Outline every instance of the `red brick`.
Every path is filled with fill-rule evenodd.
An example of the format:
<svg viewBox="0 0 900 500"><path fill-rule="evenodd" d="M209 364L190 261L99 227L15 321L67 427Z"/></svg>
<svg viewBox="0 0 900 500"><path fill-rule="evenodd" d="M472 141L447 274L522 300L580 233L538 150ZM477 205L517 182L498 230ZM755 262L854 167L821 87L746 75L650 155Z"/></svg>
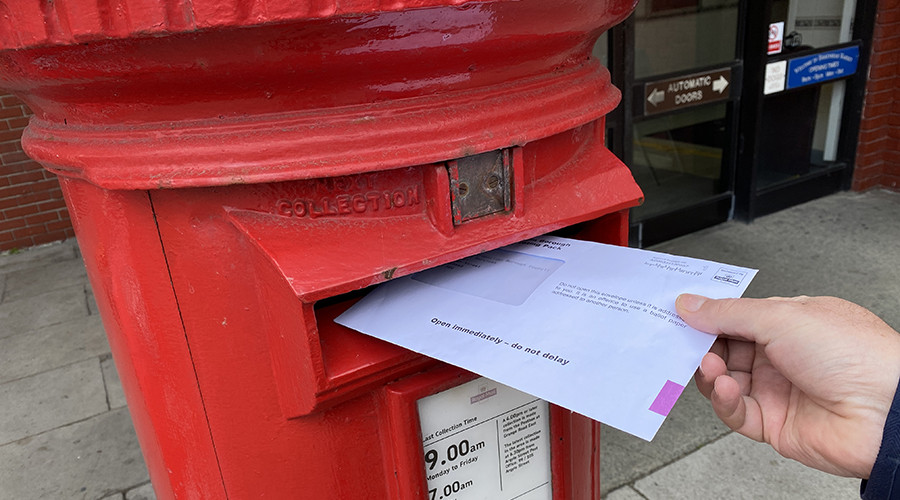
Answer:
<svg viewBox="0 0 900 500"><path fill-rule="evenodd" d="M892 63L891 62L887 55L872 51L870 60L869 71L869 80L876 80L889 79L891 75L883 75L877 78L873 78L871 75L871 68L878 66L884 66Z"/></svg>
<svg viewBox="0 0 900 500"><path fill-rule="evenodd" d="M21 197L9 197L11 198L0 199L0 217L7 217L6 211L14 208L18 206L21 202Z"/></svg>
<svg viewBox="0 0 900 500"><path fill-rule="evenodd" d="M851 188L854 191L865 191L872 188L875 183L870 179L859 179L854 177Z"/></svg>
<svg viewBox="0 0 900 500"><path fill-rule="evenodd" d="M0 164L0 176L9 176L25 172L36 171L40 169L40 166L30 160L28 161L4 165Z"/></svg>
<svg viewBox="0 0 900 500"><path fill-rule="evenodd" d="M885 115L889 115L892 111L893 104L889 99L880 103L874 102L869 102L869 99L867 95L867 101L864 109L863 116L866 118L874 118Z"/></svg>
<svg viewBox="0 0 900 500"><path fill-rule="evenodd" d="M32 238L25 238L21 239L13 239L4 243L0 244L0 250L7 250L15 248L24 248L34 246Z"/></svg>
<svg viewBox="0 0 900 500"><path fill-rule="evenodd" d="M854 170L854 174L857 174L861 177L871 177L880 175L883 170L884 162L883 160L879 160L868 164L857 162L856 167Z"/></svg>
<svg viewBox="0 0 900 500"><path fill-rule="evenodd" d="M861 130L858 139L858 143L864 143L878 141L890 136L891 128L880 128L880 129L868 130Z"/></svg>
<svg viewBox="0 0 900 500"><path fill-rule="evenodd" d="M24 218L31 215L39 213L39 211L36 204L32 203L28 203L24 204L16 205L3 211L4 216L9 219L16 218Z"/></svg>
<svg viewBox="0 0 900 500"><path fill-rule="evenodd" d="M890 148L890 140L886 137L876 141L864 142L860 142L857 150L857 154L864 157L876 153L882 152Z"/></svg>
<svg viewBox="0 0 900 500"><path fill-rule="evenodd" d="M15 238L22 238L31 237L37 234L43 233L47 230L42 226L28 226L23 228L12 231Z"/></svg>
<svg viewBox="0 0 900 500"><path fill-rule="evenodd" d="M25 172L8 176L8 178L11 184L32 184L38 181L42 181L46 180L44 176L42 171L37 171L33 170Z"/></svg>
<svg viewBox="0 0 900 500"><path fill-rule="evenodd" d="M30 123L31 115L19 118L13 118L8 120L9 128L12 130L22 130Z"/></svg>
<svg viewBox="0 0 900 500"><path fill-rule="evenodd" d="M24 104L18 97L11 95L4 95L0 100L0 104L4 107L20 106Z"/></svg>
<svg viewBox="0 0 900 500"><path fill-rule="evenodd" d="M30 185L12 185L8 187L0 188L0 199L11 198L16 196L20 196L28 194L34 192Z"/></svg>
<svg viewBox="0 0 900 500"><path fill-rule="evenodd" d="M53 221L59 220L58 213L54 212L43 212L32 216L26 217L25 220L26 224L31 225L37 225L42 224Z"/></svg>
<svg viewBox="0 0 900 500"><path fill-rule="evenodd" d="M16 184L6 187L0 188L0 199L6 199L16 197L21 197L36 196L37 198L31 202L45 201L54 197L53 188L54 180L41 180L41 181L24 184ZM48 185L44 184L51 183Z"/></svg>
<svg viewBox="0 0 900 500"><path fill-rule="evenodd" d="M889 125L889 116L885 115L874 117L868 118L864 118L861 123L861 129L866 130L870 130L885 127Z"/></svg>
<svg viewBox="0 0 900 500"><path fill-rule="evenodd" d="M20 151L13 152L0 154L0 163L5 164L9 164L31 160L24 152Z"/></svg>
<svg viewBox="0 0 900 500"><path fill-rule="evenodd" d="M71 222L67 219L65 220L53 221L46 224L48 230L54 231L56 230L71 229Z"/></svg>
<svg viewBox="0 0 900 500"><path fill-rule="evenodd" d="M20 140L22 135L22 131L18 129L12 129L14 130L0 131L0 142L15 141Z"/></svg>
<svg viewBox="0 0 900 500"><path fill-rule="evenodd" d="M17 151L22 151L21 143L18 139L14 141L9 141L0 143L0 153L7 153Z"/></svg>
<svg viewBox="0 0 900 500"><path fill-rule="evenodd" d="M885 30L881 33L885 36L873 40L873 51L883 52L898 49L900 49L900 38L895 31L891 34L891 30Z"/></svg>
<svg viewBox="0 0 900 500"><path fill-rule="evenodd" d="M884 64L881 59L882 59L883 55L880 57L876 57L875 60L870 68L869 78L876 79L890 77L896 73L896 64Z"/></svg>
<svg viewBox="0 0 900 500"><path fill-rule="evenodd" d="M874 163L885 160L885 151L881 150L877 150L879 151L870 152L867 154L857 154L857 162L868 165L874 164Z"/></svg>
<svg viewBox="0 0 900 500"><path fill-rule="evenodd" d="M64 199L61 197L49 200L38 205L40 211L50 211L54 210L63 209L66 207Z"/></svg>
<svg viewBox="0 0 900 500"><path fill-rule="evenodd" d="M37 235L33 237L34 245L39 245L56 241L66 240L69 236L66 231L55 231L53 232L48 232L43 234Z"/></svg>
<svg viewBox="0 0 900 500"><path fill-rule="evenodd" d="M870 94L880 92L891 92L895 87L895 83L894 78L883 78L879 79L869 79L866 83L866 99Z"/></svg>
<svg viewBox="0 0 900 500"><path fill-rule="evenodd" d="M854 168L854 178L859 179L863 179L874 178L880 176L882 171L883 163L879 163L879 164L871 166L870 168Z"/></svg>
<svg viewBox="0 0 900 500"><path fill-rule="evenodd" d="M900 21L900 10L887 8L888 9L883 9L879 6L877 14L877 23L882 24L888 25Z"/></svg>
<svg viewBox="0 0 900 500"><path fill-rule="evenodd" d="M50 191L40 191L36 192L30 193L24 195L7 198L0 198L0 210L1 210L8 215L8 212L12 210L18 210L21 206L34 205L57 198L59 196ZM28 213L34 213L41 210L36 210Z"/></svg>
<svg viewBox="0 0 900 500"><path fill-rule="evenodd" d="M0 222L0 232L10 231L14 229L18 229L23 227L27 224L24 219L19 218Z"/></svg>
<svg viewBox="0 0 900 500"><path fill-rule="evenodd" d="M900 163L900 151L890 150L884 151L884 158L887 165L893 163L895 164Z"/></svg>
<svg viewBox="0 0 900 500"><path fill-rule="evenodd" d="M895 127L900 126L900 114L893 113L889 115L888 115L887 119L888 121L887 122L890 127Z"/></svg>
<svg viewBox="0 0 900 500"><path fill-rule="evenodd" d="M0 108L0 119L23 117L25 116L24 109L20 106L16 107Z"/></svg>

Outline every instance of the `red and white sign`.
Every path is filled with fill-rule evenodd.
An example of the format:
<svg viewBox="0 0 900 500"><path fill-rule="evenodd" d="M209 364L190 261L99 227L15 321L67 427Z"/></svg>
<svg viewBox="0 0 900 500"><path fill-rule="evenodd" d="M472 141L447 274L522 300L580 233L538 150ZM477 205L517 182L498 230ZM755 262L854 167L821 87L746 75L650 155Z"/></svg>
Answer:
<svg viewBox="0 0 900 500"><path fill-rule="evenodd" d="M782 52L783 45L784 29L785 22L780 22L769 24L768 33L768 37L767 54L769 55L778 54Z"/></svg>

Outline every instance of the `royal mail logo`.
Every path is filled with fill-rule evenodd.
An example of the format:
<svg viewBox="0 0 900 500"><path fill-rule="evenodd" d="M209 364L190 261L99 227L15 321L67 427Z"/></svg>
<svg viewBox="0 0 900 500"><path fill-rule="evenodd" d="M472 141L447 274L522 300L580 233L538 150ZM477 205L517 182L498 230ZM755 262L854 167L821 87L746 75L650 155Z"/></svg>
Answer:
<svg viewBox="0 0 900 500"><path fill-rule="evenodd" d="M493 388L482 392L474 396L470 397L470 404L474 404L481 401L496 395L497 393L497 388Z"/></svg>
<svg viewBox="0 0 900 500"><path fill-rule="evenodd" d="M712 280L738 287L746 276L746 273L742 271L726 268L721 268L713 275Z"/></svg>

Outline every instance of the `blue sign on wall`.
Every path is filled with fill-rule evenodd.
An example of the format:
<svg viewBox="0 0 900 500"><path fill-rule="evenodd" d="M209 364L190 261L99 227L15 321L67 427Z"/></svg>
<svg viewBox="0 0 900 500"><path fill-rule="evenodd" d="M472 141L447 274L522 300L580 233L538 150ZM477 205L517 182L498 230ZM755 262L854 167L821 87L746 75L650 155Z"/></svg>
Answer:
<svg viewBox="0 0 900 500"><path fill-rule="evenodd" d="M786 88L790 89L846 77L852 75L857 71L859 52L859 46L852 46L788 60L787 83Z"/></svg>

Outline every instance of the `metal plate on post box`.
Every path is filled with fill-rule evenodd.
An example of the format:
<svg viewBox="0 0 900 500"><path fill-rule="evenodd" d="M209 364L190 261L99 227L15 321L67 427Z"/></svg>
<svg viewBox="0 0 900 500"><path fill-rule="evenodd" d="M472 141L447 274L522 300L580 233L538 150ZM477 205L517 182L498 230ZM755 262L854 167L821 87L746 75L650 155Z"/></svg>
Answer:
<svg viewBox="0 0 900 500"><path fill-rule="evenodd" d="M465 157L448 162L451 186L451 200L454 225L476 218L495 213L511 210L511 156L509 150L499 150Z"/></svg>
<svg viewBox="0 0 900 500"><path fill-rule="evenodd" d="M455 499L460 500L489 498L499 500L543 500L552 498L550 462L549 406L547 402L485 378L480 378L437 394L420 399L417 403L423 439L424 465L429 500Z"/></svg>

